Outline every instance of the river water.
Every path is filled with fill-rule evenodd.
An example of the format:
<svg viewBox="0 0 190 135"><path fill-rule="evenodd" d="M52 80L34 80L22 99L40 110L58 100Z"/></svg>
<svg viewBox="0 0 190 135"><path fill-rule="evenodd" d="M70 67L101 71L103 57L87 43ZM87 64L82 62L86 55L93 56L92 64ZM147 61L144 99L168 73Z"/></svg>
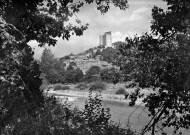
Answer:
<svg viewBox="0 0 190 135"><path fill-rule="evenodd" d="M115 122L119 123L124 127L126 127L129 120L129 125L133 128L138 129L142 129L145 124L147 124L148 120L148 117L146 112L142 110L145 108L141 106L137 108L137 106L133 107L129 107L129 105L125 103L113 101L102 101L102 105L104 108L108 108L110 109L111 119L112 120ZM78 107L78 108L82 110L84 109L85 101L88 99L83 98L79 98L73 102L73 105Z"/></svg>
<svg viewBox="0 0 190 135"><path fill-rule="evenodd" d="M108 108L110 109L111 119L112 120L115 122L120 123L122 127L127 127L128 122L129 122L129 126L134 130L139 131L141 131L144 126L148 123L150 119L148 116L148 112L143 106L139 106L129 107L129 105L125 103L114 101L102 101L102 105L104 108ZM78 107L80 111L84 109L85 101L87 100L86 98L76 97L68 97L72 100L68 102L71 103L73 107ZM169 134L166 135L173 135L172 131L174 130L172 128L168 128L163 131L165 131ZM184 130L183 133L183 135L190 135L190 130ZM159 135L162 133L160 132L156 134ZM147 133L147 135L151 134L149 133Z"/></svg>

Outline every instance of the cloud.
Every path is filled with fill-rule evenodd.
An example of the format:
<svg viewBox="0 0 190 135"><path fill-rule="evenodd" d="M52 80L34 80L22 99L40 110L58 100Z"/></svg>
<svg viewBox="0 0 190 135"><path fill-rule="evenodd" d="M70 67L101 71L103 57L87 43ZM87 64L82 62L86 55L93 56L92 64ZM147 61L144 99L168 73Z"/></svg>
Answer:
<svg viewBox="0 0 190 135"><path fill-rule="evenodd" d="M101 15L100 11L97 10L95 4L87 5L81 8L80 12L76 16L81 20L83 25L84 24L89 23L89 28L82 34L84 35L79 37L73 36L71 37L69 41L58 39L57 45L55 47L51 47L52 50L56 57L61 57L70 53L80 53L80 52L90 48L98 45L99 41L99 35L100 35L107 31L112 31L112 40L113 42L118 41L124 41L127 36L132 37L136 34L140 35L145 32L150 31L151 9L154 5L160 6L164 6L163 2L160 0L128 0L129 4L129 8L125 11L120 10L120 9L115 7L112 5L107 13L103 15ZM35 58L39 58L40 57L43 50L43 48L37 47L37 42L32 41L30 43L33 48L35 48ZM75 15L73 19L72 17L71 24L76 19Z"/></svg>
<svg viewBox="0 0 190 135"><path fill-rule="evenodd" d="M149 17L150 19L151 15L151 9L147 7L142 7L144 8L141 8L134 10L132 14L129 18L129 21L134 21L143 20L145 18Z"/></svg>
<svg viewBox="0 0 190 135"><path fill-rule="evenodd" d="M117 41L121 41L122 35L122 33L118 31L113 33L112 34L112 41L113 43Z"/></svg>

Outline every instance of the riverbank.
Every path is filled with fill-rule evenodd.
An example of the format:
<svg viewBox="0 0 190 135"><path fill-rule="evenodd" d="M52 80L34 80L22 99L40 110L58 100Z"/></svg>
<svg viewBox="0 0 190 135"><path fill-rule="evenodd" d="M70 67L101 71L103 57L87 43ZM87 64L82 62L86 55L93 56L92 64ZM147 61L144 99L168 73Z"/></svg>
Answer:
<svg viewBox="0 0 190 135"><path fill-rule="evenodd" d="M70 89L68 90L58 90L48 89L50 90L46 91L48 95L52 95L58 98L65 98L70 101L72 101L76 100L77 97L88 98L89 96L89 91L88 89L84 90L80 90L76 88L76 85L69 85ZM116 90L119 88L124 87L124 84L112 85L114 84L106 84L108 89L101 91L101 99L107 101L113 101L120 102L128 104L130 101L129 96L126 100L124 94L115 94ZM143 99L144 98L140 98L136 101L136 105L143 105L142 101ZM141 93L145 94L150 93L150 90L141 89ZM134 88L130 88L125 90L130 94L133 92L134 92ZM92 97L96 97L95 96L100 93L97 91L92 91Z"/></svg>

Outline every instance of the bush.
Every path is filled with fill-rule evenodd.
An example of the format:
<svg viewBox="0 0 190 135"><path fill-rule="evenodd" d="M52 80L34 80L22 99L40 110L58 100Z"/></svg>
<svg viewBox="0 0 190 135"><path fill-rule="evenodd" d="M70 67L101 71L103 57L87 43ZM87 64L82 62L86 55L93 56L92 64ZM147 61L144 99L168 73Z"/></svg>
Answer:
<svg viewBox="0 0 190 135"><path fill-rule="evenodd" d="M75 82L79 82L83 81L84 77L83 71L79 68L78 67L75 71Z"/></svg>
<svg viewBox="0 0 190 135"><path fill-rule="evenodd" d="M94 83L90 86L89 90L105 90L106 86L104 83L100 82L96 82Z"/></svg>
<svg viewBox="0 0 190 135"><path fill-rule="evenodd" d="M87 89L88 87L87 83L83 82L80 83L75 87L78 88L81 90Z"/></svg>
<svg viewBox="0 0 190 135"><path fill-rule="evenodd" d="M66 90L70 89L70 87L66 85L61 84L57 84L54 86L54 90Z"/></svg>
<svg viewBox="0 0 190 135"><path fill-rule="evenodd" d="M137 84L134 82L128 84L126 84L125 87L128 88L132 88L136 86Z"/></svg>
<svg viewBox="0 0 190 135"><path fill-rule="evenodd" d="M107 47L107 48L103 50L101 54L102 58L102 60L107 61L109 63L115 62L118 56L117 52L119 52L117 50L112 48L113 47Z"/></svg>
<svg viewBox="0 0 190 135"><path fill-rule="evenodd" d="M9 126L9 128L4 128L1 130L3 134L9 135L7 134L14 135L23 135L25 134L30 135L34 134L45 135L51 135L49 134L56 135L60 135L64 133L68 135L135 135L137 134L130 129L131 128L126 129L117 124L112 121L111 123L110 121L111 115L109 111L109 109L105 108L102 107L102 103L100 97L100 95L96 95L94 99L90 94L88 99L85 104L85 108L83 111L79 111L79 109L75 108L76 109L72 109L70 105L64 104L60 104L55 98L51 97L45 98L45 102L44 106L40 109L39 110L41 111L36 111L36 115L37 117L26 115L22 115L19 122L17 119L13 124L15 125L13 126ZM54 123L50 126L49 127L49 123Z"/></svg>
<svg viewBox="0 0 190 135"><path fill-rule="evenodd" d="M124 88L120 88L114 93L117 94L126 94L127 93Z"/></svg>
<svg viewBox="0 0 190 135"><path fill-rule="evenodd" d="M119 71L116 69L112 67L113 68L108 68L101 70L100 75L101 80L105 82L111 82L115 84L118 83L121 77Z"/></svg>
<svg viewBox="0 0 190 135"><path fill-rule="evenodd" d="M99 77L98 78L100 71L100 67L98 66L91 66L90 69L89 68L86 72L85 79L87 82L91 82L98 81Z"/></svg>

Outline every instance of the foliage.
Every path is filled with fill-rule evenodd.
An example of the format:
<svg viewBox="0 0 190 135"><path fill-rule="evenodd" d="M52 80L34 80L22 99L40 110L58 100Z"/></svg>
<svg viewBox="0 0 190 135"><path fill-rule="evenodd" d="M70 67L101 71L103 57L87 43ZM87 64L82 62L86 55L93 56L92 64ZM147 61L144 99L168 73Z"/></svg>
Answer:
<svg viewBox="0 0 190 135"><path fill-rule="evenodd" d="M106 84L99 81L95 81L97 82L92 83L90 86L89 90L96 91L96 90L101 91L106 89Z"/></svg>
<svg viewBox="0 0 190 135"><path fill-rule="evenodd" d="M75 2L71 1L73 0L63 1L47 1L43 0L27 1L20 1L13 0L9 1L1 1L0 5L0 11L1 15L5 20L8 23L12 24L18 29L26 36L27 42L31 40L35 40L40 43L39 46L43 46L46 42L49 45L55 45L57 41L54 37L60 37L63 39L69 39L72 33L78 36L83 35L83 31L87 29L88 24L82 25L80 20L76 18L76 26L71 25L73 24L68 23L69 19L70 18L78 12L79 12L81 7L85 4L90 4L94 2L95 2L97 6L97 10L101 10L101 13L105 13L108 11L109 7L109 2L104 0L105 1L99 1L87 0ZM128 7L127 2L126 0L117 2L119 1L112 0L115 6L120 8L124 10Z"/></svg>
<svg viewBox="0 0 190 135"><path fill-rule="evenodd" d="M45 48L43 51L41 58L41 61L39 62L40 66L40 68L42 72L45 76L45 78L43 78L49 82L47 83L64 83L65 79L64 77L65 73L65 65L62 61L55 58L51 50L52 49Z"/></svg>
<svg viewBox="0 0 190 135"><path fill-rule="evenodd" d="M75 70L74 69L72 70L67 70L65 76L65 83L75 83Z"/></svg>
<svg viewBox="0 0 190 135"><path fill-rule="evenodd" d="M120 75L119 71L118 71L114 68L106 68L100 71L100 77L102 81L109 82L119 81Z"/></svg>
<svg viewBox="0 0 190 135"><path fill-rule="evenodd" d="M106 69L102 69L100 72L100 77L102 81L110 82L112 78L111 75L112 77L112 71L116 69L113 68L109 69L110 68L104 68Z"/></svg>
<svg viewBox="0 0 190 135"><path fill-rule="evenodd" d="M112 46L116 46L114 48L117 50L119 50L120 46L125 45L127 43L120 41L118 41L112 44L114 45Z"/></svg>
<svg viewBox="0 0 190 135"><path fill-rule="evenodd" d="M189 116L190 112L189 108L190 104L189 98L190 98L189 84L190 80L189 76L190 66L190 49L189 45L190 41L189 34L189 24L190 6L189 1L181 0L177 1L171 0L164 0L167 2L169 10L165 12L164 10L157 7L152 8L152 13L153 19L151 28L152 30L152 34L145 34L140 37L136 37L133 39L126 39L127 45L123 46L120 52L123 56L120 62L121 68L125 75L132 74L132 78L134 78L136 82L138 82L140 87L144 88L147 87L152 87L154 92L144 97L144 102L149 111L151 119L147 126L146 126L142 132L143 134L152 128L152 135L157 131L155 125L159 126L159 125L163 126L159 128L161 128L173 126L175 130L174 132L177 132L179 128L189 128L190 124ZM133 103L135 102L141 92L138 88L137 90L133 95ZM127 69L124 67L133 67ZM161 124L157 123L161 122Z"/></svg>
<svg viewBox="0 0 190 135"><path fill-rule="evenodd" d="M87 0L76 2L72 0L65 1L37 0L27 1L19 0L4 0L0 2L0 72L0 121L0 128L1 132L5 127L11 128L10 134L30 134L29 131L33 134L50 134L52 125L51 121L53 117L49 115L48 108L41 108L42 114L40 114L36 111L43 105L44 98L42 92L39 88L41 84L40 73L39 67L37 63L33 58L34 53L32 49L27 43L33 40L38 42L40 47L46 44L54 46L57 42L56 37L60 37L68 40L73 33L78 36L82 35L84 30L86 30L88 25L82 25L78 19L76 21L79 25L74 26L68 22L71 17L81 10L78 10L85 4L90 4L95 1L98 10L105 14L109 8L110 1L99 1ZM121 9L125 10L127 7L127 1L119 1L112 0L113 4ZM60 119L56 119L54 123L59 125ZM53 77L58 72L53 68ZM55 133L61 129L59 128L55 128ZM44 124L41 120L45 120Z"/></svg>
<svg viewBox="0 0 190 135"><path fill-rule="evenodd" d="M55 58L50 49L45 48L41 57L40 65L41 67L42 72L45 74L45 79L47 79L49 83L53 83L51 84L58 83L71 83L80 82L82 81L84 76L83 72L78 67L76 70L74 66L77 64L73 63L70 63L65 72L65 65L62 60L59 60Z"/></svg>
<svg viewBox="0 0 190 135"><path fill-rule="evenodd" d="M138 85L134 82L132 82L127 84L126 83L125 88L133 88Z"/></svg>
<svg viewBox="0 0 190 135"><path fill-rule="evenodd" d="M107 61L109 63L114 63L116 60L118 56L117 52L119 52L117 50L112 48L113 47L108 47L101 52L102 60Z"/></svg>
<svg viewBox="0 0 190 135"><path fill-rule="evenodd" d="M71 65L69 65L66 70L65 79L65 83L75 83L83 81L84 77L84 75L81 69L77 68L76 69Z"/></svg>
<svg viewBox="0 0 190 135"><path fill-rule="evenodd" d="M15 126L10 125L2 130L1 134L4 135L17 135L36 134L45 135L50 134L54 134L61 135L59 134L73 135L92 135L96 134L103 135L135 135L135 134L132 130L128 129L121 128L120 126L114 123L109 121L111 116L109 112L109 109L103 108L101 103L100 96L101 95L97 95L93 99L91 93L89 96L88 102L87 100L85 104L85 108L83 111L79 111L77 108L73 109L70 105L66 104L60 104L55 98L51 97L45 98L45 101L43 107L38 110L36 115L38 116L36 118L32 117L29 115L25 115L21 117L19 121L16 121Z"/></svg>
<svg viewBox="0 0 190 135"><path fill-rule="evenodd" d="M114 93L117 94L126 94L127 93L125 89L124 88L120 88Z"/></svg>
<svg viewBox="0 0 190 135"><path fill-rule="evenodd" d="M84 82L79 83L76 87L77 88L79 88L81 90L87 89L88 88L88 84Z"/></svg>
<svg viewBox="0 0 190 135"><path fill-rule="evenodd" d="M60 84L55 84L53 88L55 89L53 90L66 90L70 89L70 87L66 85Z"/></svg>
<svg viewBox="0 0 190 135"><path fill-rule="evenodd" d="M91 66L90 69L89 68L86 72L85 79L87 82L91 82L96 81L99 79L100 67L98 66Z"/></svg>
<svg viewBox="0 0 190 135"><path fill-rule="evenodd" d="M63 58L66 60L70 59L70 56L68 55Z"/></svg>
<svg viewBox="0 0 190 135"><path fill-rule="evenodd" d="M84 75L82 71L78 68L75 69L75 63L70 63L69 66L68 65L65 71L65 65L62 59L56 59L52 53L50 49L45 48L41 57L40 66L41 67L41 71L44 73L45 77L44 79L48 81L48 83L53 83L51 84L60 83L72 83L81 82L83 79Z"/></svg>
<svg viewBox="0 0 190 135"><path fill-rule="evenodd" d="M85 108L83 113L86 124L87 122L89 126L90 127L94 130L91 132L95 132L96 131L100 133L103 133L106 127L108 126L109 120L111 117L111 116L108 109L104 109L102 106L101 101L99 97L100 97L100 94L96 95L94 99L93 100L92 95L90 91L89 98L86 102L85 104Z"/></svg>
<svg viewBox="0 0 190 135"><path fill-rule="evenodd" d="M84 76L83 72L80 68L76 68L75 73L75 82L82 82L84 80Z"/></svg>
<svg viewBox="0 0 190 135"><path fill-rule="evenodd" d="M37 63L33 58L33 53L31 47L29 47L25 41L25 39L21 32L12 25L5 22L5 20L0 17L0 45L1 43L0 50L0 96L1 94L0 101L0 131L9 124L14 124L19 119L21 115L25 115L26 113L34 115L35 111L38 106L40 107L43 103L43 93L39 88L41 84L40 73L39 67Z"/></svg>

